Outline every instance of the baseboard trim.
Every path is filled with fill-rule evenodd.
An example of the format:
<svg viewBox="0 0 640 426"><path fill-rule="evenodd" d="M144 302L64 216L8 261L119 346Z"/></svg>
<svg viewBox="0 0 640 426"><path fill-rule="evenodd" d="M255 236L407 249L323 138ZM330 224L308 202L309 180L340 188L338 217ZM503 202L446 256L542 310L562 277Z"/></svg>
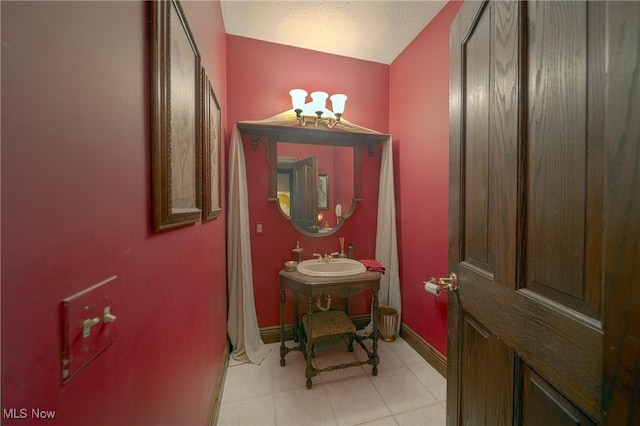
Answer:
<svg viewBox="0 0 640 426"><path fill-rule="evenodd" d="M210 426L215 426L217 423L219 413L223 390L229 363L230 347L230 341L227 339L223 355L223 359L216 383L212 402L207 423Z"/></svg>
<svg viewBox="0 0 640 426"><path fill-rule="evenodd" d="M265 344L280 342L280 326L275 326L269 327L260 328L260 334L262 339ZM350 318L356 327L356 329L363 329L369 324L370 320L370 315L366 315L352 316ZM293 340L293 324L286 324L284 328L285 336L285 340L288 341Z"/></svg>
<svg viewBox="0 0 640 426"><path fill-rule="evenodd" d="M413 348L431 365L444 377L447 378L447 358L414 331L403 323L402 322L400 330L400 336Z"/></svg>

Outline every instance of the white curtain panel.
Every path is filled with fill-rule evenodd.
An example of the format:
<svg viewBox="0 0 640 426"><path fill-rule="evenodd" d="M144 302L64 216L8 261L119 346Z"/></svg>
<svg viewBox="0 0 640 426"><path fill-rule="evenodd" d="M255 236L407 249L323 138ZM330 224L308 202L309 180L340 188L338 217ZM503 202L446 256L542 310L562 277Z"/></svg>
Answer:
<svg viewBox="0 0 640 426"><path fill-rule="evenodd" d="M227 328L232 347L230 365L246 363L260 364L269 354L269 350L261 339L256 314L253 287L249 221L248 212L248 195L246 177L246 167L241 137L236 125L232 133L229 158L229 183L227 252L228 274L228 315Z"/></svg>
<svg viewBox="0 0 640 426"><path fill-rule="evenodd" d="M398 313L396 335L399 331L401 322L401 299L399 279L399 272L397 242L395 198L394 191L393 158L391 137L383 145L379 183L379 193L376 240L376 259L386 267L386 272L381 278L379 298L379 305L385 305L395 308Z"/></svg>

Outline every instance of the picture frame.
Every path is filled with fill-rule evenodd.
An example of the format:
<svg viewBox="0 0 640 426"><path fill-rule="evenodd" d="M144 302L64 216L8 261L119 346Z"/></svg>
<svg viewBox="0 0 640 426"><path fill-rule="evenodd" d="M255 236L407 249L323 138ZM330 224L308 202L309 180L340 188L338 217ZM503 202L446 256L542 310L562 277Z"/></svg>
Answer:
<svg viewBox="0 0 640 426"><path fill-rule="evenodd" d="M203 220L206 221L217 218L221 213L221 111L213 88L204 68L202 72L203 96L203 104L202 108L203 114L202 162L203 188Z"/></svg>
<svg viewBox="0 0 640 426"><path fill-rule="evenodd" d="M150 20L150 64L149 68L150 90L152 198L152 225L154 231L160 231L193 223L199 221L202 215L201 142L201 76L200 55L180 3L176 0L149 2Z"/></svg>
<svg viewBox="0 0 640 426"><path fill-rule="evenodd" d="M318 174L318 210L329 210L329 174Z"/></svg>

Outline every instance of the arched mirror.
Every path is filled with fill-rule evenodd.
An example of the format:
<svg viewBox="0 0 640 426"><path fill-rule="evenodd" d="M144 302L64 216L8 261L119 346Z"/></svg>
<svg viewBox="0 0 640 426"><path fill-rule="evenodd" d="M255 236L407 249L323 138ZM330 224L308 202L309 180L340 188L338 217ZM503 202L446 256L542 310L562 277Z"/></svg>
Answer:
<svg viewBox="0 0 640 426"><path fill-rule="evenodd" d="M267 160L269 164L269 198L284 216L289 219L295 228L305 235L316 236L330 235L338 230L355 209L361 200L360 181L360 173L363 149L372 155L375 144L387 139L389 135L349 132L312 128L276 126L251 123L238 123L239 130L244 134L250 134L255 148L260 141L265 143L267 150Z"/></svg>
<svg viewBox="0 0 640 426"><path fill-rule="evenodd" d="M350 216L356 204L354 197L354 147L348 146L314 145L297 143L277 142L277 191L278 205L282 214L291 219L294 224L303 231L321 234L329 233L340 226L345 217Z"/></svg>

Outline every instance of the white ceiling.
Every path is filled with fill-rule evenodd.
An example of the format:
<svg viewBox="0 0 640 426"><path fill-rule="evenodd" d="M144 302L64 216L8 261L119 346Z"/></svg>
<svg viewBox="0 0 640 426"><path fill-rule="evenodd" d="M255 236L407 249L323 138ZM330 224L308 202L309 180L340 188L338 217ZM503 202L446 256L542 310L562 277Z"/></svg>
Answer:
<svg viewBox="0 0 640 426"><path fill-rule="evenodd" d="M222 12L226 33L245 37L386 64L390 64L419 33L447 2L446 0L396 1L379 0L375 1L354 0L350 1L327 0L308 1L243 0L221 0Z"/></svg>

